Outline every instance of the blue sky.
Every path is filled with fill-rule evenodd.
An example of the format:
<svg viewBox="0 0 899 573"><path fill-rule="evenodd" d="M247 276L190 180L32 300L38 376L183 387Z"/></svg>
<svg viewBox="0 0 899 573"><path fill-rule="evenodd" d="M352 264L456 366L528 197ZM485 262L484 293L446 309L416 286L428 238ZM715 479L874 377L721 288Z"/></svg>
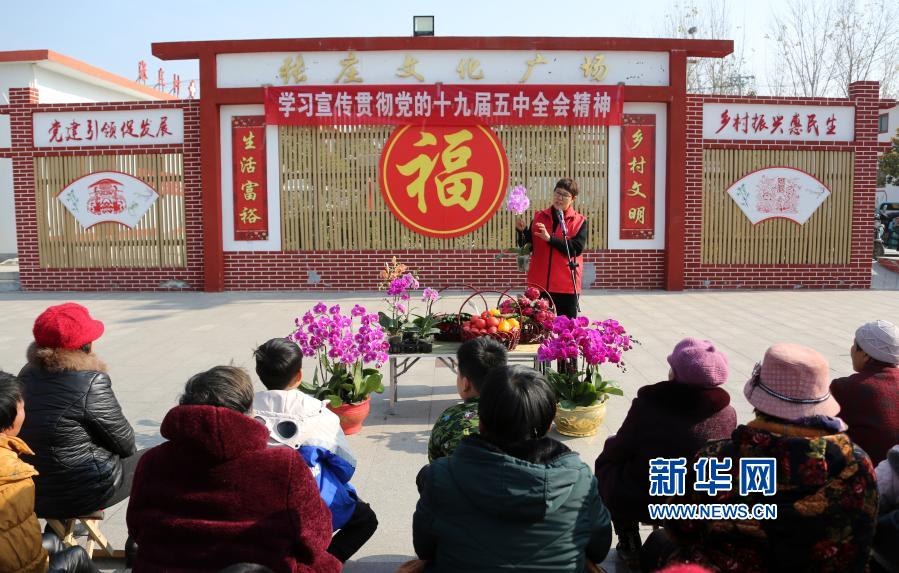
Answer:
<svg viewBox="0 0 899 573"><path fill-rule="evenodd" d="M329 1L287 0L161 0L134 2L130 0L46 0L34 2L9 2L4 7L5 18L0 23L0 50L51 49L132 79L137 76L137 61L147 60L151 84L159 67L164 67L168 79L173 72L181 75L184 96L187 79L198 77L196 62L163 62L151 56L152 42L225 39L358 36L411 36L413 14L434 15L437 36L614 36L649 37L662 35L664 13L676 5L670 0L631 0L627 2L573 0L504 2L493 0L333 0ZM729 1L736 42L745 38L748 48L755 50L750 70L763 82L766 65L764 40L770 0L752 2Z"/></svg>

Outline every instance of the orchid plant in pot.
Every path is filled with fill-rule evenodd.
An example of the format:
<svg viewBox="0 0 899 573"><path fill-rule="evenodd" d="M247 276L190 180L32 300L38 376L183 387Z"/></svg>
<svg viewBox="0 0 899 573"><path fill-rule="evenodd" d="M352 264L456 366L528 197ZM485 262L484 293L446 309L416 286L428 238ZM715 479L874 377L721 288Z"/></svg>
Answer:
<svg viewBox="0 0 899 573"><path fill-rule="evenodd" d="M527 195L527 189L522 185L518 185L513 188L508 197L506 206L507 210L513 212L520 219L530 206L530 201ZM516 254L516 262L519 271L526 273L529 267L530 255L532 248L532 243L526 243L522 246L508 249L507 252Z"/></svg>
<svg viewBox="0 0 899 573"><path fill-rule="evenodd" d="M406 327L407 330L416 334L418 341L418 351L427 353L432 351L434 336L442 331L436 327L441 319L432 312L433 305L439 298L439 292L431 288L424 288L421 301L425 303L425 314L416 316Z"/></svg>
<svg viewBox="0 0 899 573"><path fill-rule="evenodd" d="M413 274L408 273L391 280L387 289L387 297L384 299L388 306L389 314L382 311L378 312L378 321L383 330L387 332L389 339L390 351L395 353L401 349L399 347L403 341L403 336L410 319L410 302L411 296L409 291L419 287L419 283Z"/></svg>
<svg viewBox="0 0 899 573"><path fill-rule="evenodd" d="M351 310L349 316L342 314L339 304L329 308L320 301L314 308L295 320L296 330L287 337L297 343L306 357L315 357L316 365L311 384L301 383L300 390L319 399L328 401L328 405L341 419L341 425L347 435L359 431L362 422L369 412L371 394L384 392L383 377L379 369L388 359L387 353L388 345L376 314L369 314L364 307L357 304Z"/></svg>
<svg viewBox="0 0 899 573"><path fill-rule="evenodd" d="M603 378L599 370L601 364L608 362L623 368L622 354L630 349L634 341L616 320L591 321L583 315L574 319L564 316L557 316L553 321L551 335L538 349L538 360L545 362L556 361L557 370L548 370L547 378L559 401L555 420L557 429L562 435L577 436L588 436L596 433L604 417L607 399L611 395L623 395L622 391L613 381Z"/></svg>
<svg viewBox="0 0 899 573"><path fill-rule="evenodd" d="M431 352L429 347L433 340L433 335L440 331L435 328L438 321L431 311L432 303L440 297L435 289L424 288L422 302L426 303L426 315L412 315L412 292L421 287L418 278L394 257L392 266L389 262L380 277L387 279L381 286L386 292L385 300L389 312L378 311L378 321L383 330L388 334L389 352L395 354L403 352L413 353L420 352ZM423 339L426 344L419 344Z"/></svg>

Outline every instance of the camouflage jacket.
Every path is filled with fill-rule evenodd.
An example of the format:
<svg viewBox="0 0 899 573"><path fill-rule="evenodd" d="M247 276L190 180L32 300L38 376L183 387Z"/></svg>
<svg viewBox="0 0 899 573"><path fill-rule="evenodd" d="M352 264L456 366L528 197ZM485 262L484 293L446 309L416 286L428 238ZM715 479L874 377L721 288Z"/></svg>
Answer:
<svg viewBox="0 0 899 573"><path fill-rule="evenodd" d="M478 398L474 397L446 409L438 418L431 433L428 448L429 463L441 457L450 456L462 439L469 435L478 433L479 422L478 411Z"/></svg>

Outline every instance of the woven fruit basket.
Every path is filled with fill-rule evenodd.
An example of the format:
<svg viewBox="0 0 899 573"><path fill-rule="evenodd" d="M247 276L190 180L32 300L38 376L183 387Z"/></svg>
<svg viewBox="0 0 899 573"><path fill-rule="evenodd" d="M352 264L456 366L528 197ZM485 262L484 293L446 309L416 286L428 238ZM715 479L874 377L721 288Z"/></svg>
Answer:
<svg viewBox="0 0 899 573"><path fill-rule="evenodd" d="M467 298L461 305L457 320L461 330L461 338L463 342L475 338L483 336L490 337L504 345L509 350L514 349L520 342L521 331L519 326L506 330L502 330L496 326L491 326L492 333L483 328L476 330L470 328L471 322L480 319L484 321L496 320L497 325L506 321L507 317L500 315L498 310L490 310L485 294L496 294L500 296L496 303L498 308L504 299L510 296L500 291L481 290L476 292ZM480 297L485 308L486 318L465 312L467 305L476 297ZM489 314L493 312L498 314Z"/></svg>
<svg viewBox="0 0 899 573"><path fill-rule="evenodd" d="M540 344L550 336L552 330L546 326L555 316L555 308L551 297L548 292L536 285L528 283L523 287L515 287L511 286L502 293L501 297L500 310L505 314L513 313L520 317L521 330L520 339L520 344ZM515 295L509 291L520 291L523 290L525 294ZM536 318L543 312L542 322Z"/></svg>

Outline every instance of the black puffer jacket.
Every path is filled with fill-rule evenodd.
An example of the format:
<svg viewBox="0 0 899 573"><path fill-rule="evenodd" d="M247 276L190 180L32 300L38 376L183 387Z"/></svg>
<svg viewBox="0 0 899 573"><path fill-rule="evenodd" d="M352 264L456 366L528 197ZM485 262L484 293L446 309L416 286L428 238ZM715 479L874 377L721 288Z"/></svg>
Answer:
<svg viewBox="0 0 899 573"><path fill-rule="evenodd" d="M19 375L24 384L26 417L20 436L35 452L35 456L22 456L26 461L35 466L39 473L34 479L36 486L35 512L41 517L73 517L100 510L122 480L122 457L128 457L136 453L133 429L125 418L111 387L105 364L94 355L75 350L41 348L32 344L28 351L28 362Z"/></svg>

